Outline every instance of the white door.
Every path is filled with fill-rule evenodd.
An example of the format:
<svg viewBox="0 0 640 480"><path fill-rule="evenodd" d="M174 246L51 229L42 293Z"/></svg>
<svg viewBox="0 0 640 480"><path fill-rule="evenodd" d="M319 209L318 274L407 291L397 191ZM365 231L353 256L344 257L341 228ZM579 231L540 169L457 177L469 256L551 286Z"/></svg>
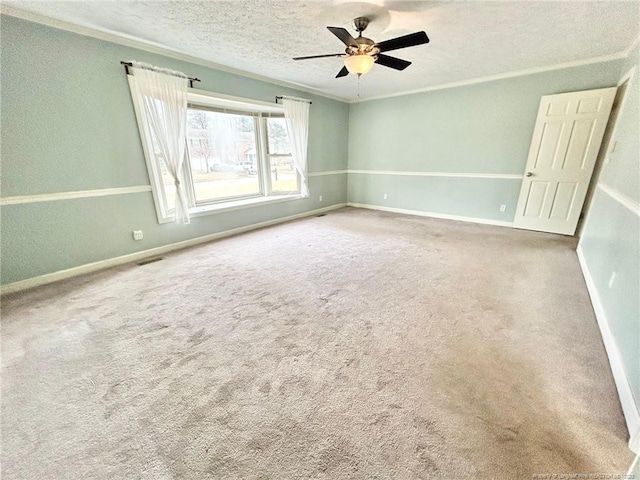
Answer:
<svg viewBox="0 0 640 480"><path fill-rule="evenodd" d="M575 232L616 92L616 87L546 96L542 96L514 221L514 227L569 235Z"/></svg>

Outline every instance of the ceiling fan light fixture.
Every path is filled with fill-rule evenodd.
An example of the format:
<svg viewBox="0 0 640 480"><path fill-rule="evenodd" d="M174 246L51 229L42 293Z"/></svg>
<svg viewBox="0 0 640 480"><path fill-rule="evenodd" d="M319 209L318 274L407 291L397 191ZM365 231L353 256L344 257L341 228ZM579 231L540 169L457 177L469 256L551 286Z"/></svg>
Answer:
<svg viewBox="0 0 640 480"><path fill-rule="evenodd" d="M368 73L374 63L386 67L400 71L407 68L411 62L388 55L386 52L429 43L429 39L424 31L417 32L376 43L371 39L361 35L369 23L369 19L365 17L359 17L354 20L354 27L358 33L358 37L354 38L345 28L328 26L327 29L337 37L346 47L343 54L331 54L294 57L293 60L302 60L340 56L344 58L344 65L334 78L346 77L349 73L359 76Z"/></svg>
<svg viewBox="0 0 640 480"><path fill-rule="evenodd" d="M345 66L350 73L358 75L362 75L368 73L372 67L375 61L374 57L366 54L360 54L358 55L352 55L345 58L344 62Z"/></svg>

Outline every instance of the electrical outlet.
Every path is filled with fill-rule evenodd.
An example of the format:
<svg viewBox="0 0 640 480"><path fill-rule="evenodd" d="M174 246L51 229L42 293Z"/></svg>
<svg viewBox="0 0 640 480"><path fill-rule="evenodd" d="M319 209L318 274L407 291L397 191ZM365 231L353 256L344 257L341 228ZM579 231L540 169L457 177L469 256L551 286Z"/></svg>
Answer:
<svg viewBox="0 0 640 480"><path fill-rule="evenodd" d="M319 202L322 202L323 201L323 197L321 194L319 197Z"/></svg>
<svg viewBox="0 0 640 480"><path fill-rule="evenodd" d="M133 233L133 239L137 241L142 240L143 238L143 231L141 230L134 230Z"/></svg>
<svg viewBox="0 0 640 480"><path fill-rule="evenodd" d="M501 205L500 206L500 212L505 212L506 210L506 206L507 205L503 204Z"/></svg>
<svg viewBox="0 0 640 480"><path fill-rule="evenodd" d="M388 199L388 195L386 192L383 196L383 199L386 199L384 200Z"/></svg>
<svg viewBox="0 0 640 480"><path fill-rule="evenodd" d="M608 282L608 287L611 289L613 287L615 280L616 276L616 272L613 272L610 277L609 281Z"/></svg>

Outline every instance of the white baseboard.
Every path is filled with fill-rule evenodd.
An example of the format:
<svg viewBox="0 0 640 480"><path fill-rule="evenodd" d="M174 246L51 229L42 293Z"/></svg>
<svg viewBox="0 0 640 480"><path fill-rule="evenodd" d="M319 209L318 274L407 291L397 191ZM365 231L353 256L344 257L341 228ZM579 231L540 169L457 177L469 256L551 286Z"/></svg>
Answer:
<svg viewBox="0 0 640 480"><path fill-rule="evenodd" d="M623 477L630 480L635 479L640 479L640 454L637 454L634 460L631 465L626 477Z"/></svg>
<svg viewBox="0 0 640 480"><path fill-rule="evenodd" d="M514 223L510 222L488 219L455 215L444 214L414 210L380 206L376 205L355 203L349 202L347 205L352 207L377 210L412 215L444 219L460 221L481 224L508 227L512 227Z"/></svg>
<svg viewBox="0 0 640 480"><path fill-rule="evenodd" d="M636 435L631 436L629 442L629 448L640 457L640 429L638 429L635 434ZM640 464L638 464L639 469L640 468Z"/></svg>
<svg viewBox="0 0 640 480"><path fill-rule="evenodd" d="M607 317L592 277L582 251L580 243L577 248L577 253L579 261L602 337L609 361L630 436L629 447L635 454L640 454L640 413L634 399L627 377L621 357L613 336L609 327Z"/></svg>
<svg viewBox="0 0 640 480"><path fill-rule="evenodd" d="M64 279L97 271L115 266L137 261L199 244L261 228L315 215L344 207L346 203L341 203L318 209L245 226L183 241L100 261L87 264L4 285L0 286L0 294L7 294L47 284Z"/></svg>

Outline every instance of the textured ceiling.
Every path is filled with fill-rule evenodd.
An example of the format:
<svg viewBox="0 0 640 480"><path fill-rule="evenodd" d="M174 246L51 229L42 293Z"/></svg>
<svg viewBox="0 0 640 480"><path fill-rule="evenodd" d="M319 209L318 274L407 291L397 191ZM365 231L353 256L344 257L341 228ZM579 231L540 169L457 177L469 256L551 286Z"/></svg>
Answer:
<svg viewBox="0 0 640 480"><path fill-rule="evenodd" d="M455 2L318 0L312 1L252 0L164 1L63 1L3 0L3 4L86 27L132 37L219 64L278 80L297 84L336 97L351 100L356 98L357 82L353 75L338 79L333 78L343 64L340 57L293 62L292 57L297 56L343 52L342 44L325 27L342 26L351 30L350 20L358 16L368 16L373 20L365 34L377 42L425 29L432 43L389 53L413 62L407 70L400 72L376 65L361 81L360 90L362 99L521 70L615 54L627 49L637 36L640 22L639 2L538 1Z"/></svg>

